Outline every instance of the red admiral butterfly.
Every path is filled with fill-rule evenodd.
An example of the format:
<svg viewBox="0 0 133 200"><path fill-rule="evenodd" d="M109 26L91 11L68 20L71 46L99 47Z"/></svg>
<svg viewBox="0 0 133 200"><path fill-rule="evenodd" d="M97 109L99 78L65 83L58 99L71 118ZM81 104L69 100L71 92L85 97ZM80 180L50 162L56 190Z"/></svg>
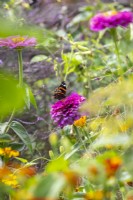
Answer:
<svg viewBox="0 0 133 200"><path fill-rule="evenodd" d="M54 93L53 97L54 95L54 98L60 100L66 97L66 85L65 81L62 81L61 85L59 87L55 89Z"/></svg>
<svg viewBox="0 0 133 200"><path fill-rule="evenodd" d="M37 4L37 0L29 0L29 5L31 6L35 4L36 2Z"/></svg>

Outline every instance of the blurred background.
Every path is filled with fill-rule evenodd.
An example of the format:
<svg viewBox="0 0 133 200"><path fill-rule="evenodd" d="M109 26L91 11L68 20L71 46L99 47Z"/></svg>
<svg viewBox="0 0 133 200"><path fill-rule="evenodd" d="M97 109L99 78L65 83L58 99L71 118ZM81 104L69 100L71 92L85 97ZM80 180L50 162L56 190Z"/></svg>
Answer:
<svg viewBox="0 0 133 200"><path fill-rule="evenodd" d="M11 21L21 25L26 24L29 26L37 26L37 27L45 30L43 39L39 40L37 48L23 49L24 76L25 82L30 85L36 99L38 107L38 111L33 107L29 110L25 109L24 113L14 117L24 125L28 132L33 138L35 147L36 155L42 155L48 157L49 146L48 139L49 134L54 131L58 132L58 129L52 123L50 117L50 105L54 102L53 95L54 89L59 86L60 80L56 77L55 70L58 65L62 66L63 60L61 55L62 51L67 54L71 49L70 42L63 39L61 39L71 34L71 37L74 42L85 41L88 48L89 44L89 40L92 36L95 38L95 34L89 31L88 21L95 13L108 10L112 7L119 9L133 9L133 2L130 0L115 0L117 1L105 0L102 1L94 0L27 0L23 1L19 0L5 0L0 1L1 6L0 11L0 15L3 18L10 18ZM88 87L88 78L85 73L83 61L85 58L88 68L91 64L91 60L87 57L75 57L73 63L75 67L74 72L69 75L67 79L68 94L72 91L76 91L86 96L87 96ZM1 62L0 67L12 72L18 75L18 70L17 55L14 50L0 49L0 58ZM110 72L108 70L104 71L96 72L97 68L92 71L92 88L96 88L99 85L105 85L111 80L109 77L104 79L98 77ZM96 53L96 62L102 62Z"/></svg>

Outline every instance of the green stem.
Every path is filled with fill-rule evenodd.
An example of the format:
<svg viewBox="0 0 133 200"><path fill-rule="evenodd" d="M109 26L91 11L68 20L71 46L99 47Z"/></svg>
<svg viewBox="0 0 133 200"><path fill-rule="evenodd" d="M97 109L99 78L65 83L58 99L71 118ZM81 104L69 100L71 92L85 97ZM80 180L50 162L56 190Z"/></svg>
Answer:
<svg viewBox="0 0 133 200"><path fill-rule="evenodd" d="M121 64L120 54L117 41L117 33L116 29L111 29L110 32L112 36L114 42L115 48L115 52L117 57L118 63L118 75L123 75L122 62Z"/></svg>
<svg viewBox="0 0 133 200"><path fill-rule="evenodd" d="M12 113L7 123L7 125L4 132L7 133L10 127L10 125L14 116L15 112L15 108L12 112Z"/></svg>
<svg viewBox="0 0 133 200"><path fill-rule="evenodd" d="M18 57L19 71L19 86L22 87L23 87L23 68L22 55L22 49L18 49Z"/></svg>
<svg viewBox="0 0 133 200"><path fill-rule="evenodd" d="M64 79L65 82L67 78L67 77L69 73L70 68L72 64L72 62L71 64L74 53L74 49L72 45L71 50L71 51L68 63L67 64L67 68L66 73Z"/></svg>
<svg viewBox="0 0 133 200"><path fill-rule="evenodd" d="M73 125L73 127L77 136L77 138L79 141L79 143L81 143L87 153L87 151L86 140L85 142L82 138L82 136L79 132L78 128L77 127Z"/></svg>

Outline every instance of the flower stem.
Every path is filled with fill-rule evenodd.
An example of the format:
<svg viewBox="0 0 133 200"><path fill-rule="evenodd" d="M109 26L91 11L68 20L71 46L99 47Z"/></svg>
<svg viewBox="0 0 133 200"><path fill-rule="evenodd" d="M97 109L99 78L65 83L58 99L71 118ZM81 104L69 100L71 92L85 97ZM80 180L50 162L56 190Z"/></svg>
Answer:
<svg viewBox="0 0 133 200"><path fill-rule="evenodd" d="M19 86L22 87L23 87L23 68L22 55L22 49L18 49L18 57L19 71Z"/></svg>
<svg viewBox="0 0 133 200"><path fill-rule="evenodd" d="M15 112L15 108L14 108L10 117L7 123L7 125L4 132L7 133L10 128L10 124L11 124L14 117Z"/></svg>
<svg viewBox="0 0 133 200"><path fill-rule="evenodd" d="M115 52L117 57L118 63L118 75L123 75L122 62L121 64L120 54L117 41L117 33L116 29L111 29L110 31L114 42L115 48Z"/></svg>
<svg viewBox="0 0 133 200"><path fill-rule="evenodd" d="M77 140L78 138L80 145L81 143L87 153L87 148L86 143L82 138L82 136L81 136L77 127L73 125L74 130L77 136Z"/></svg>

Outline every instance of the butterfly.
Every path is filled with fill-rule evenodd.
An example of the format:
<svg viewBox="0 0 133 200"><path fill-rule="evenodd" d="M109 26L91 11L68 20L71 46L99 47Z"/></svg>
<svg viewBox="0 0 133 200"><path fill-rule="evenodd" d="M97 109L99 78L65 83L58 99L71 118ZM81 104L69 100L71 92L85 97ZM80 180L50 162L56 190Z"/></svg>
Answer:
<svg viewBox="0 0 133 200"><path fill-rule="evenodd" d="M66 85L65 81L62 81L62 82L59 87L56 88L54 92L54 95L53 95L55 99L61 100L62 99L66 97Z"/></svg>
<svg viewBox="0 0 133 200"><path fill-rule="evenodd" d="M36 2L37 4L37 0L29 0L29 5L31 6L35 4Z"/></svg>

